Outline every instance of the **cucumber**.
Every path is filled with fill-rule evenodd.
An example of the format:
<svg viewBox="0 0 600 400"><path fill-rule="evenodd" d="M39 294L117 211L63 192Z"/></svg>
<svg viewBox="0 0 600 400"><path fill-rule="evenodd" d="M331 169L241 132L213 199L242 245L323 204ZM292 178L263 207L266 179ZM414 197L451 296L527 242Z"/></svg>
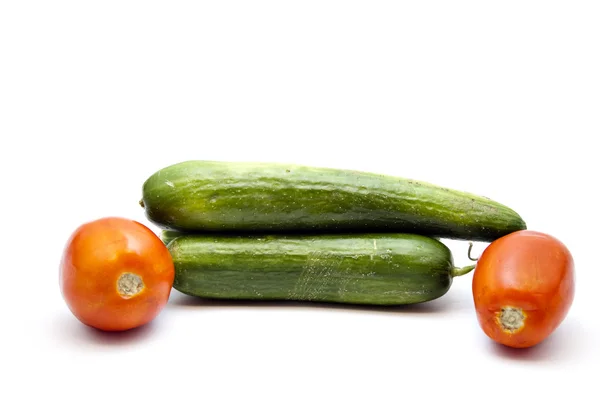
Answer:
<svg viewBox="0 0 600 400"><path fill-rule="evenodd" d="M160 228L191 232L309 233L314 232L396 232L413 233L443 238L490 242L515 231L528 228L523 219L512 209L490 199L414 180L358 171L270 163L207 161L192 160L168 166L152 174L143 184L141 204L148 219Z"/></svg>
<svg viewBox="0 0 600 400"><path fill-rule="evenodd" d="M254 235L238 236L193 234L180 236L172 240L168 246L175 265L174 288L184 294L204 298L238 300L290 300L314 302L359 304L368 305L390 305L413 304L429 301L443 296L450 288L454 277L469 273L475 266L459 268L454 267L452 254L448 247L439 240L415 234L370 234L311 235Z"/></svg>
<svg viewBox="0 0 600 400"><path fill-rule="evenodd" d="M178 237L183 235L183 233L178 231L170 230L162 230L160 233L160 238L165 245L167 245L174 239Z"/></svg>

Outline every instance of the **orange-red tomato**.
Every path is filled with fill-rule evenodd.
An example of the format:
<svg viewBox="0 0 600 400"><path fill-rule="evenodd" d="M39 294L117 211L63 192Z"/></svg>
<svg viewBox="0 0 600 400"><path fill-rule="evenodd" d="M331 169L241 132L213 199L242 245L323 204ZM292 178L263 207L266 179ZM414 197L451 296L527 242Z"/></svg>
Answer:
<svg viewBox="0 0 600 400"><path fill-rule="evenodd" d="M507 235L491 243L484 251L477 263L473 278L472 289L478 321L485 334L495 341L504 345L517 348L531 347L543 341L562 323L572 304L574 296L574 263L571 253L564 244L554 237L544 233L527 230L522 230Z"/></svg>
<svg viewBox="0 0 600 400"><path fill-rule="evenodd" d="M86 325L105 331L122 331L138 327L148 323L158 315L168 301L174 278L174 265L169 251L160 239L147 227L136 221L115 217L107 217L83 224L70 237L65 247L60 265L60 287L63 297L74 316Z"/></svg>

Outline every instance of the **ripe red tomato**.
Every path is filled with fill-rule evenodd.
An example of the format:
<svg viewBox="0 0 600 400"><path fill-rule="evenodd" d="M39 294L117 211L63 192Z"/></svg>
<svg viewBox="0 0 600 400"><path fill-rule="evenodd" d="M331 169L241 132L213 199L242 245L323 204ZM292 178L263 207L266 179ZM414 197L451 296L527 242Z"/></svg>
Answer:
<svg viewBox="0 0 600 400"><path fill-rule="evenodd" d="M168 301L174 278L174 265L170 254L163 242L147 227L136 221L115 217L107 217L83 224L71 235L65 247L60 265L60 286L61 292L71 312L84 324L104 331L122 331L138 327L151 321L158 315Z"/></svg>
<svg viewBox="0 0 600 400"><path fill-rule="evenodd" d="M510 347L521 348L534 346L546 339L564 320L572 304L574 296L574 262L571 254L565 245L554 237L544 233L527 230L522 230L507 235L491 243L484 251L477 263L473 276L472 289L478 321L485 334L495 341Z"/></svg>

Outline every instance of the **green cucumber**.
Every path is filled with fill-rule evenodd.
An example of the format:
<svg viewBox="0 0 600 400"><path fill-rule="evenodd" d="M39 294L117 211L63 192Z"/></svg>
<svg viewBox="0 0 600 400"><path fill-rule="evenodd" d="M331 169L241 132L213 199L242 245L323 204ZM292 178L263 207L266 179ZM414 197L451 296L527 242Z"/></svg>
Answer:
<svg viewBox="0 0 600 400"><path fill-rule="evenodd" d="M167 245L173 240L178 237L183 235L183 233L178 231L170 230L162 230L160 233L160 238L165 245Z"/></svg>
<svg viewBox="0 0 600 400"><path fill-rule="evenodd" d="M396 305L421 303L441 297L450 289L454 277L469 273L475 266L455 268L450 249L438 239L412 234L364 234L313 235L254 235L238 236L193 234L180 236L172 240L168 246L175 265L174 289L185 294L204 298L238 300L286 300L373 305Z"/></svg>
<svg viewBox="0 0 600 400"><path fill-rule="evenodd" d="M184 231L209 232L268 232L273 233L290 232L307 233L316 232L404 232L444 238L477 241L492 241L512 232L528 228L523 219L510 208L487 198L418 181L366 172L270 163L207 161L186 161L166 167L152 174L143 184L141 204L148 219L160 228Z"/></svg>

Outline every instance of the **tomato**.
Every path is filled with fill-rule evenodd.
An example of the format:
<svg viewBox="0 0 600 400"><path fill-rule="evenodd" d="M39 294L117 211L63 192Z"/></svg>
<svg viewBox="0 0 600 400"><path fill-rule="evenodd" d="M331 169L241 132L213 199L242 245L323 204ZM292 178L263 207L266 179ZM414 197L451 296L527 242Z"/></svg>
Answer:
<svg viewBox="0 0 600 400"><path fill-rule="evenodd" d="M497 342L510 347L521 348L534 346L545 340L564 320L572 304L574 296L574 263L571 253L564 244L554 237L545 233L528 230L522 230L507 235L491 243L484 251L478 261L473 275L472 290L476 312L479 324L487 336Z"/></svg>
<svg viewBox="0 0 600 400"><path fill-rule="evenodd" d="M174 264L167 248L154 232L140 223L132 220L115 217L107 217L83 224L73 232L64 249L60 264L60 287L63 297L74 316L86 325L105 331L124 331L144 325L151 321L161 312L168 300L174 279Z"/></svg>

